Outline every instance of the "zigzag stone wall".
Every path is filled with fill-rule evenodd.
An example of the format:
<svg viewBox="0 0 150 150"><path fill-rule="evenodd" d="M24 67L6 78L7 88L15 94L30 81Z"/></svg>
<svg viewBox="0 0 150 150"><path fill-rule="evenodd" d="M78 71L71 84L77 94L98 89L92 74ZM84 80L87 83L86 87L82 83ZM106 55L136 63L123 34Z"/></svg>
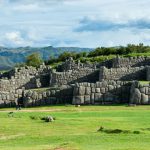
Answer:
<svg viewBox="0 0 150 150"><path fill-rule="evenodd" d="M73 93L73 104L104 104L121 103L127 103L129 102L130 94L130 90L131 82L123 81L101 81L103 82L89 83L79 83L75 85Z"/></svg>
<svg viewBox="0 0 150 150"><path fill-rule="evenodd" d="M101 62L103 63L92 64L76 62L70 58L64 63L60 67L60 73L59 69L56 71L44 65L41 65L40 68L28 67L15 68L15 69L9 72L4 74L0 74L0 107L15 106L18 102L23 101L24 106L36 106L72 103L73 104L109 104L116 103L118 104L123 103L150 104L150 85L142 85L131 80L150 80L150 67L145 65L149 65L149 57L139 57L137 58L118 58ZM41 87L50 87L44 89ZM36 90L33 88L37 88Z"/></svg>
<svg viewBox="0 0 150 150"><path fill-rule="evenodd" d="M140 82L136 81L135 83L134 81L131 87L130 94L130 103L133 104L150 104L150 83L144 84L140 84Z"/></svg>
<svg viewBox="0 0 150 150"><path fill-rule="evenodd" d="M52 72L50 75L50 86L51 86L58 85L56 86L71 84L79 82L96 82L98 79L99 70L95 69L85 68L82 69L81 67L81 69L71 70L67 72Z"/></svg>
<svg viewBox="0 0 150 150"><path fill-rule="evenodd" d="M104 79L105 80L124 80L128 81L135 80L146 80L146 68L143 66L139 67L130 67L114 68L108 69L105 67L101 67L100 70L99 79L100 81Z"/></svg>
<svg viewBox="0 0 150 150"><path fill-rule="evenodd" d="M137 67L150 65L150 57L138 56L140 57L127 57L129 58L121 57L117 57L112 60L112 66L113 68L117 68L126 67L124 68L129 67Z"/></svg>
<svg viewBox="0 0 150 150"><path fill-rule="evenodd" d="M49 85L49 71L50 69L43 65L41 65L40 68L37 69L33 67L26 67L16 68L13 70L12 70L6 74L1 74L0 85L0 107L3 107L12 106L18 103L18 100L22 98L23 97L23 93L25 89L29 89L41 87L47 84Z"/></svg>
<svg viewBox="0 0 150 150"><path fill-rule="evenodd" d="M25 90L23 96L23 102L25 107L34 106L52 105L59 104L70 104L72 103L73 87L68 85L69 86L64 86L57 88L51 88L36 90Z"/></svg>

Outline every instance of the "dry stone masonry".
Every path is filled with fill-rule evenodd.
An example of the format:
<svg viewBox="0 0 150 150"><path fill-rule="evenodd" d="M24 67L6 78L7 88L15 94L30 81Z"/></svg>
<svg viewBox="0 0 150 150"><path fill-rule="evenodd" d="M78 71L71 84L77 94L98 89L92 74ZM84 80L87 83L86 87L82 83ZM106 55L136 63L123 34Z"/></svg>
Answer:
<svg viewBox="0 0 150 150"><path fill-rule="evenodd" d="M25 107L36 106L48 105L61 104L79 104L85 105L89 104L93 105L98 104L120 104L124 103L139 104L150 104L150 85L148 81L150 81L150 57L141 57L121 58L117 56L116 58L99 63L91 63L87 62L85 63L77 62L70 58L60 65L54 70L48 66L42 65L38 68L31 67L27 66L25 67L15 68L9 72L0 74L0 107L10 107L15 105L21 102ZM140 84L139 80L146 81L147 84Z"/></svg>

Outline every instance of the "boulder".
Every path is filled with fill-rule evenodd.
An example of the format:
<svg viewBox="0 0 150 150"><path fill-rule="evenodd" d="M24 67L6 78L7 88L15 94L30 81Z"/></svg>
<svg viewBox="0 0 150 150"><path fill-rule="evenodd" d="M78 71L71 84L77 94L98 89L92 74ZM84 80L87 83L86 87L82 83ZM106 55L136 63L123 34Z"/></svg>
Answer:
<svg viewBox="0 0 150 150"><path fill-rule="evenodd" d="M133 104L140 104L141 102L141 94L139 89L137 88L133 89L132 88L132 92L130 98L130 103Z"/></svg>
<svg viewBox="0 0 150 150"><path fill-rule="evenodd" d="M79 95L81 96L85 95L85 87L81 86L79 88Z"/></svg>
<svg viewBox="0 0 150 150"><path fill-rule="evenodd" d="M103 95L99 93L95 93L95 102L102 102L103 100Z"/></svg>
<svg viewBox="0 0 150 150"><path fill-rule="evenodd" d="M149 96L142 93L141 96L141 104L148 104L149 98L147 97Z"/></svg>
<svg viewBox="0 0 150 150"><path fill-rule="evenodd" d="M91 93L91 87L86 87L86 95L90 95Z"/></svg>
<svg viewBox="0 0 150 150"><path fill-rule="evenodd" d="M91 103L94 104L95 102L94 92L93 94L92 92L91 97Z"/></svg>
<svg viewBox="0 0 150 150"><path fill-rule="evenodd" d="M140 90L141 93L145 93L145 87L141 87Z"/></svg>
<svg viewBox="0 0 150 150"><path fill-rule="evenodd" d="M72 104L76 105L77 104L84 104L84 96L74 96L73 99Z"/></svg>
<svg viewBox="0 0 150 150"><path fill-rule="evenodd" d="M96 93L100 93L100 88L96 88Z"/></svg>
<svg viewBox="0 0 150 150"><path fill-rule="evenodd" d="M84 104L90 104L91 99L90 95L86 95L84 98Z"/></svg>

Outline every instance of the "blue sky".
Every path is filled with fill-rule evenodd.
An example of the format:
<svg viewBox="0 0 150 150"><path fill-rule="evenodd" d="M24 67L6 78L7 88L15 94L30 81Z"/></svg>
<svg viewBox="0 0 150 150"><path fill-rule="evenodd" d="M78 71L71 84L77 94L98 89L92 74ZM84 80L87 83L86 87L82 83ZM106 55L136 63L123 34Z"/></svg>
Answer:
<svg viewBox="0 0 150 150"><path fill-rule="evenodd" d="M92 47L92 48L100 46L112 46L125 45L129 43L135 43L133 44L143 43L150 46L150 0L83 0L0 0L0 46L12 47L29 46L38 47L47 46L51 45L56 47L57 46L65 46Z"/></svg>

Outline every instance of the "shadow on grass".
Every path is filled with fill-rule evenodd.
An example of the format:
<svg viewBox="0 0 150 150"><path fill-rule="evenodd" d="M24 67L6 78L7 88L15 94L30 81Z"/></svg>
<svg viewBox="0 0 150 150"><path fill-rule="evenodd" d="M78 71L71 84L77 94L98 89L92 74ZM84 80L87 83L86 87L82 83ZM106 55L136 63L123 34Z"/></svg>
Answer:
<svg viewBox="0 0 150 150"><path fill-rule="evenodd" d="M142 132L138 131L132 131L128 130L116 129L104 129L104 127L101 127L96 131L99 132L110 134L121 134L119 133L128 134L139 134Z"/></svg>

